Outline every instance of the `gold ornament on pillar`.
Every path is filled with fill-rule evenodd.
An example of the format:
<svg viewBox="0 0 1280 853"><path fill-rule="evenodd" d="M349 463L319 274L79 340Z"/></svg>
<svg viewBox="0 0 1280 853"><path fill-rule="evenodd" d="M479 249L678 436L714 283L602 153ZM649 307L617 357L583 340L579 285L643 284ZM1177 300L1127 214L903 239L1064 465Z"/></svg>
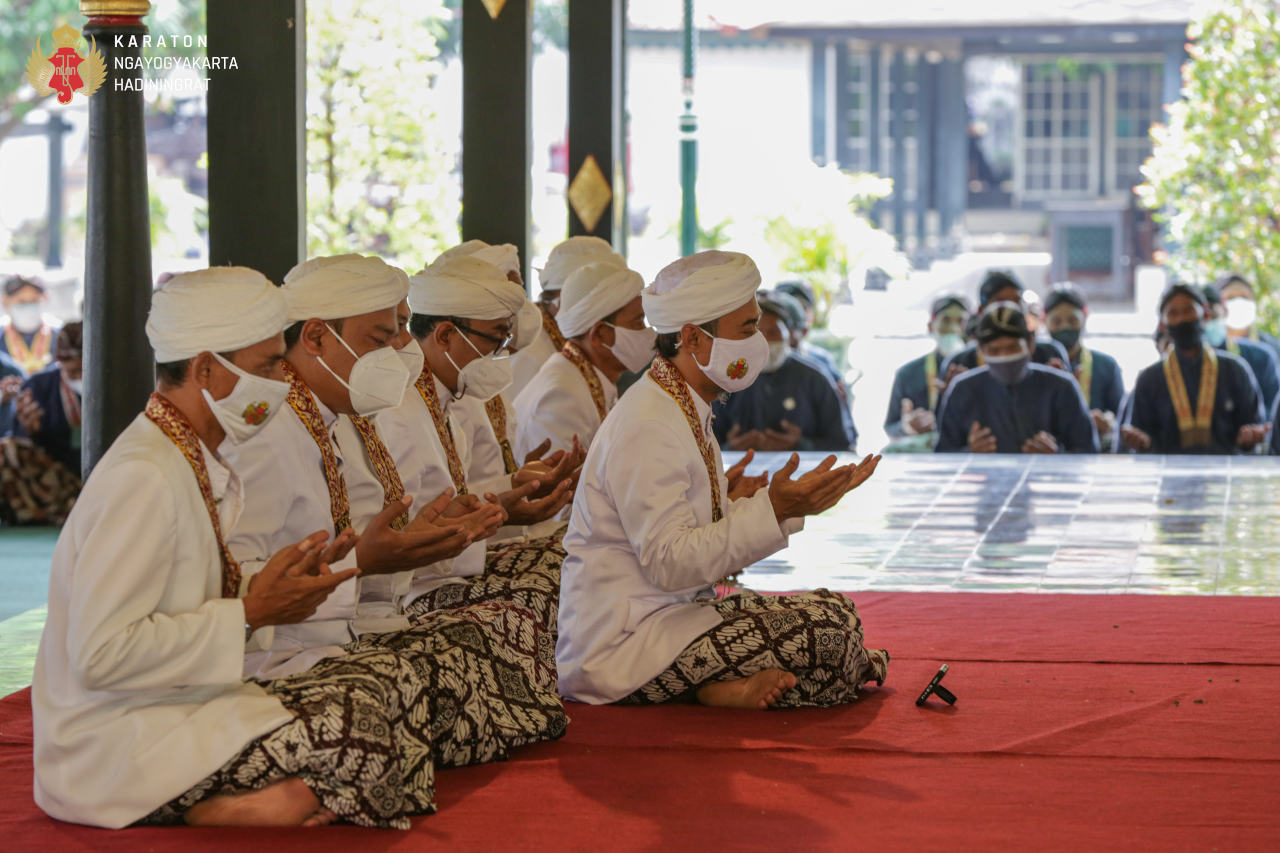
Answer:
<svg viewBox="0 0 1280 853"><path fill-rule="evenodd" d="M481 0L488 13L492 19L496 19L502 11L506 3L506 0Z"/></svg>
<svg viewBox="0 0 1280 853"><path fill-rule="evenodd" d="M588 155L570 184L566 195L571 207L589 233L593 234L602 214L612 199L612 191L602 171L593 155Z"/></svg>
<svg viewBox="0 0 1280 853"><path fill-rule="evenodd" d="M147 0L81 0L79 5L81 13L89 18L112 17L142 17L150 11L151 5Z"/></svg>

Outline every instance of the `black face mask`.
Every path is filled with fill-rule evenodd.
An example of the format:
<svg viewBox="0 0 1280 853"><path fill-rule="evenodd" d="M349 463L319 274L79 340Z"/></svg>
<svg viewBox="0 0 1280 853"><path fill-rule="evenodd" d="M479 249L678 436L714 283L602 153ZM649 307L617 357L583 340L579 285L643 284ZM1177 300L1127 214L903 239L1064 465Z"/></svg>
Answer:
<svg viewBox="0 0 1280 853"><path fill-rule="evenodd" d="M1069 351L1078 344L1082 330L1074 328L1063 328L1051 333L1051 337Z"/></svg>
<svg viewBox="0 0 1280 853"><path fill-rule="evenodd" d="M1186 350L1197 348L1201 345L1203 330L1202 322L1198 321L1187 321L1169 326L1168 330L1172 341L1177 349Z"/></svg>

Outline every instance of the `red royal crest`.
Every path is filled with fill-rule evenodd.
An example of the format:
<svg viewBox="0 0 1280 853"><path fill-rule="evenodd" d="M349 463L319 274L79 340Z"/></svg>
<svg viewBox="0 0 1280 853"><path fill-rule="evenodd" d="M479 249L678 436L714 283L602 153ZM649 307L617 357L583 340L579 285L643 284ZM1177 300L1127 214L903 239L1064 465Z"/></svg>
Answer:
<svg viewBox="0 0 1280 853"><path fill-rule="evenodd" d="M100 88L106 76L106 64L105 57L93 38L89 40L89 49L83 54L77 46L80 39L80 32L68 26L62 26L53 32L55 51L45 58L39 37L27 63L26 78L37 94L44 96L56 93L58 102L65 105L70 103L75 93L91 96Z"/></svg>
<svg viewBox="0 0 1280 853"><path fill-rule="evenodd" d="M730 379L737 380L741 379L747 375L748 369L748 364L746 360L741 358L731 363L726 367L726 374Z"/></svg>
<svg viewBox="0 0 1280 853"><path fill-rule="evenodd" d="M269 403L263 401L259 401L248 405L242 414L245 423L255 426L265 421L269 411Z"/></svg>

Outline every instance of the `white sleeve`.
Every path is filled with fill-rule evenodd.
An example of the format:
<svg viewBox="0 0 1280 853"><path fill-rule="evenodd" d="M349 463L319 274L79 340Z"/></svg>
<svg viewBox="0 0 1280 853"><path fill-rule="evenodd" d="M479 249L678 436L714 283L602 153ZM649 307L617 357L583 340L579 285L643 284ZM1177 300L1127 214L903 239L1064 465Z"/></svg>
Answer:
<svg viewBox="0 0 1280 853"><path fill-rule="evenodd" d="M599 427L593 404L589 398L584 401L581 396L563 384L553 384L536 400L528 401L520 415L517 446L517 458L521 460L544 440L551 439L550 452L571 449L574 435L578 435L584 445Z"/></svg>
<svg viewBox="0 0 1280 853"><path fill-rule="evenodd" d="M712 583L784 548L787 540L774 515L767 491L763 489L750 499L723 502L724 517L720 521L700 526L690 505L690 477L707 477L700 456L692 467L684 444L671 426L648 420L633 432L620 434L629 452L610 454L605 464L607 483L622 525L647 579L661 590L675 591ZM637 464L643 465L643 475L638 477Z"/></svg>
<svg viewBox="0 0 1280 853"><path fill-rule="evenodd" d="M118 502L81 509L74 523L78 555L69 586L67 649L80 681L87 690L140 690L187 685L218 685L240 683L244 649L244 610L240 599L209 599L190 612L166 613L156 611L177 572L192 571L192 566L177 565L177 538L182 532L175 509L179 498L159 468L142 460L120 465L97 475L108 479L102 493L128 496Z"/></svg>

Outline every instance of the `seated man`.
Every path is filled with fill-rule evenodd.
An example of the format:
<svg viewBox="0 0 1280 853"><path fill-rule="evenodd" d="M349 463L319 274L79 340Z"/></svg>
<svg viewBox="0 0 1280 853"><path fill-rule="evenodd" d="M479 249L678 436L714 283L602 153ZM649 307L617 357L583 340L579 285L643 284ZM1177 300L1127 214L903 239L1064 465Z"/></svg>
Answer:
<svg viewBox="0 0 1280 853"><path fill-rule="evenodd" d="M1206 284L1201 288L1206 302L1206 316L1204 326L1204 340L1217 351L1222 351L1241 358L1250 368L1260 391L1264 412L1270 412L1280 394L1280 365L1274 352L1266 344L1241 336L1232 337L1229 333L1223 300L1215 284Z"/></svg>
<svg viewBox="0 0 1280 853"><path fill-rule="evenodd" d="M0 352L10 356L26 376L35 374L49 365L53 357L53 345L58 329L56 321L43 312L48 298L45 286L37 279L12 276L5 283L0 297L6 316L0 319Z"/></svg>
<svg viewBox="0 0 1280 853"><path fill-rule="evenodd" d="M955 378L941 401L936 452L1014 453L1099 452L1099 442L1094 425L1077 383L1064 371L1031 362L1032 337L1018 304L997 302L988 307L978 323L978 343L985 364Z"/></svg>
<svg viewBox="0 0 1280 853"><path fill-rule="evenodd" d="M16 424L11 437L0 438L0 520L21 523L61 524L66 518L81 489L81 377L82 323L74 322L66 325L58 332L54 351L56 362L24 381L15 400Z"/></svg>
<svg viewBox="0 0 1280 853"><path fill-rule="evenodd" d="M695 700L704 704L756 709L772 706L826 706L853 700L864 682L884 680L889 655L865 646L856 608L848 598L822 590L799 595L766 597L747 591L716 600L715 581L783 548L805 515L823 512L873 473L879 457L839 468L830 456L814 470L793 481L800 458L795 454L766 487L759 479L742 492L731 491L710 427L711 403L721 393L749 388L768 357L768 346L756 328L760 313L754 294L761 280L753 261L739 253L709 251L686 257L667 266L644 292L644 312L659 333L659 353L644 380L629 389L601 429L589 451L566 537L557 657L562 693L582 702L643 704Z"/></svg>
<svg viewBox="0 0 1280 853"><path fill-rule="evenodd" d="M758 302L761 312L758 329L768 343L769 356L758 379L748 387L715 404L715 436L722 447L735 450L783 451L849 451L855 447L857 438L850 413L843 406L832 382L816 366L793 353L784 309L766 293L761 293Z"/></svg>
<svg viewBox="0 0 1280 853"><path fill-rule="evenodd" d="M1119 366L1114 358L1097 350L1084 347L1081 342L1088 316L1088 307L1083 293L1070 282L1056 284L1045 301L1047 329L1052 338L1067 350L1070 360L1070 371L1076 379L1092 417L1101 442L1105 449L1109 449L1116 422L1116 414L1125 392Z"/></svg>
<svg viewBox="0 0 1280 853"><path fill-rule="evenodd" d="M835 386L844 406L849 406L849 389L834 356L825 349L812 343L808 338L816 319L816 299L812 286L800 281L780 282L774 289L774 300L780 307L789 308L788 299L802 310L798 316L791 311L786 311L792 351L800 357L819 367Z"/></svg>
<svg viewBox="0 0 1280 853"><path fill-rule="evenodd" d="M1217 352L1203 341L1203 327L1206 305L1202 290L1189 285L1175 283L1164 291L1159 306L1161 320L1173 343L1165 358L1141 371L1135 384L1128 420L1120 426L1124 446L1139 452L1232 454L1250 453L1265 440L1269 425L1264 419L1260 395L1247 363L1226 352Z"/></svg>
<svg viewBox="0 0 1280 853"><path fill-rule="evenodd" d="M1026 291L1011 272L994 270L988 272L980 286L978 311L975 317L980 317L990 305L1000 302L1010 302L1019 305L1025 321L1025 308L1022 301ZM944 381L948 383L961 372L980 366L983 362L983 355L975 342L967 346L949 358L941 369ZM1065 349L1055 340L1037 341L1032 329L1032 343L1031 362L1065 369L1069 362L1069 357Z"/></svg>
<svg viewBox="0 0 1280 853"><path fill-rule="evenodd" d="M159 361L177 366L163 375L144 412L116 439L93 471L54 551L47 620L36 661L31 694L34 724L35 800L51 817L115 829L137 823L317 825L339 818L364 825L409 828L408 815L433 809L430 749L403 738L405 705L424 691L417 674L388 655L368 654L307 678L258 683L241 680L246 638L304 618L357 570L330 572L327 565L336 553L321 530L274 553L240 598L243 577L223 538L242 510L242 485L217 452L234 442L249 442L283 407L287 387L279 380L286 312L283 295L261 275L245 268L227 267L176 276L154 295L146 332Z"/></svg>
<svg viewBox="0 0 1280 853"><path fill-rule="evenodd" d="M936 429L935 414L941 388L940 369L945 360L965 346L964 330L969 316L968 303L959 294L945 294L932 301L927 331L936 344L932 351L901 366L895 374L884 430L892 439L907 436L932 436Z"/></svg>
<svg viewBox="0 0 1280 853"><path fill-rule="evenodd" d="M1257 328L1258 310L1253 287L1249 281L1239 274L1231 273L1219 278L1215 284L1222 298L1226 312L1226 322L1229 333L1233 338L1244 338L1268 346L1280 361L1280 339Z"/></svg>
<svg viewBox="0 0 1280 853"><path fill-rule="evenodd" d="M515 401L518 424L516 455L524 456L548 443L551 451L571 451L575 436L586 449L618 397L616 384L625 371L642 372L653 356L654 333L646 327L640 296L644 283L638 272L609 263L589 263L572 273L562 288L557 322L567 341L561 351L547 360Z"/></svg>
<svg viewBox="0 0 1280 853"><path fill-rule="evenodd" d="M532 379L544 362L563 348L565 340L556 323L555 319L559 306L560 292L571 273L585 264L597 261L611 261L622 268L626 265L624 259L614 251L609 243L599 237L580 235L566 239L551 250L545 265L540 271L540 290L538 303L541 310L544 335L512 358L513 380L509 395L514 399Z"/></svg>

